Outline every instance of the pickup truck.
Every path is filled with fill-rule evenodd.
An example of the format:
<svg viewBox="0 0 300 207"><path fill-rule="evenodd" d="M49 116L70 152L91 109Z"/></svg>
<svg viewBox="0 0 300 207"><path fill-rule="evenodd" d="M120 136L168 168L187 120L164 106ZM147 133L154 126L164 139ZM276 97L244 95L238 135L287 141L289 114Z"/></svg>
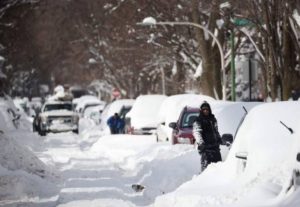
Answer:
<svg viewBox="0 0 300 207"><path fill-rule="evenodd" d="M38 132L41 136L45 136L48 132L58 132L73 131L74 133L78 133L78 125L79 117L77 113L72 110L72 104L71 102L61 101L47 101L43 106L40 113L35 117L33 126L34 130Z"/></svg>

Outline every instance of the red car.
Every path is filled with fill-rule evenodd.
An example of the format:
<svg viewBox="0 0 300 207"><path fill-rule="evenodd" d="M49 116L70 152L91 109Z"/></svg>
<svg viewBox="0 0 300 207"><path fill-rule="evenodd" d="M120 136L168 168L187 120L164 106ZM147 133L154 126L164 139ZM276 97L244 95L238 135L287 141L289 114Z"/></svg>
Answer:
<svg viewBox="0 0 300 207"><path fill-rule="evenodd" d="M199 112L199 108L195 108L189 107L185 106L181 112L181 113L177 122L172 122L168 125L173 129L171 140L172 140L172 144L194 144L195 140L192 132L193 128L193 124L195 120L198 116L200 111Z"/></svg>

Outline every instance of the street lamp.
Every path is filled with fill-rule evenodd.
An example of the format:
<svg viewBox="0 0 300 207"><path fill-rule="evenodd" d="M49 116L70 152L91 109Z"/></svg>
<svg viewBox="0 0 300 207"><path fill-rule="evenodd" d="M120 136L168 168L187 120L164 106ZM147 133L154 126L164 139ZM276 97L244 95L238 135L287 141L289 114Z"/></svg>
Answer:
<svg viewBox="0 0 300 207"><path fill-rule="evenodd" d="M215 37L213 33L203 26L195 23L189 22L172 22L170 21L158 22L152 17L147 17L141 23L137 23L137 25L151 26L154 25L167 25L172 26L176 25L187 26L191 26L196 27L203 30L209 34L216 42L220 53L221 63L221 67L223 78L222 76L223 81L222 86L222 92L223 100L226 100L226 75L225 66L224 55L221 44L220 44L219 40Z"/></svg>

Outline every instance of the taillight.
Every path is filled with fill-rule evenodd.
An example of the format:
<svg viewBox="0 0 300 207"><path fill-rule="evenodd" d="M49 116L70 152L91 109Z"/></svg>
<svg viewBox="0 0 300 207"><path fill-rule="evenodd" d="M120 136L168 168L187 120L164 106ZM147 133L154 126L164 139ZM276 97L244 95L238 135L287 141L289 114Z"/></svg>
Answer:
<svg viewBox="0 0 300 207"><path fill-rule="evenodd" d="M128 130L128 134L133 134L134 130L134 127L129 127Z"/></svg>

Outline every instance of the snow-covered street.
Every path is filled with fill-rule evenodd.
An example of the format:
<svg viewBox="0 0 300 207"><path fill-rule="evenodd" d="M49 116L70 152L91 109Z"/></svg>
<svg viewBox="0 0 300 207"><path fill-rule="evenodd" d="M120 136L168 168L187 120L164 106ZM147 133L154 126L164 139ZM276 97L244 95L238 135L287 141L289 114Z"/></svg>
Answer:
<svg viewBox="0 0 300 207"><path fill-rule="evenodd" d="M78 134L71 132L53 133L49 132L46 136L41 136L28 130L29 122L25 119L20 120L20 125L17 130L10 122L3 121L9 116L2 116L1 124L7 127L0 134L0 206L11 207L19 206L38 207L78 207L89 206L112 207L123 206L135 207L139 206L160 207L170 206L179 207L188 205L193 207L224 206L298 206L299 184L299 158L299 140L300 106L298 102L280 102L276 103L266 103L254 106L249 112L239 130L231 148L224 145L220 145L223 162L212 163L201 173L200 157L194 145L190 144L180 144L172 145L170 141L157 142L156 135L132 135L128 134L106 135L95 124ZM223 134L227 130L227 126L236 127L235 123L242 114L238 113L239 104L216 103L212 105L220 122L220 130ZM140 185L140 190L133 189L131 185ZM226 122L225 117L230 117Z"/></svg>
<svg viewBox="0 0 300 207"><path fill-rule="evenodd" d="M61 206L115 206L119 203L120 206L144 206L151 205L154 201L155 197L173 190L199 172L200 166L199 157L195 149L191 146L183 145L173 146L168 143L156 143L155 136L144 136L114 135L102 137L94 144L83 141L80 136L70 133L62 133L58 134L49 134L45 139L45 151L40 154L40 158L52 165L59 171L61 188L56 205ZM146 186L144 192L135 192L130 186L141 183ZM190 162L195 163L192 166Z"/></svg>

